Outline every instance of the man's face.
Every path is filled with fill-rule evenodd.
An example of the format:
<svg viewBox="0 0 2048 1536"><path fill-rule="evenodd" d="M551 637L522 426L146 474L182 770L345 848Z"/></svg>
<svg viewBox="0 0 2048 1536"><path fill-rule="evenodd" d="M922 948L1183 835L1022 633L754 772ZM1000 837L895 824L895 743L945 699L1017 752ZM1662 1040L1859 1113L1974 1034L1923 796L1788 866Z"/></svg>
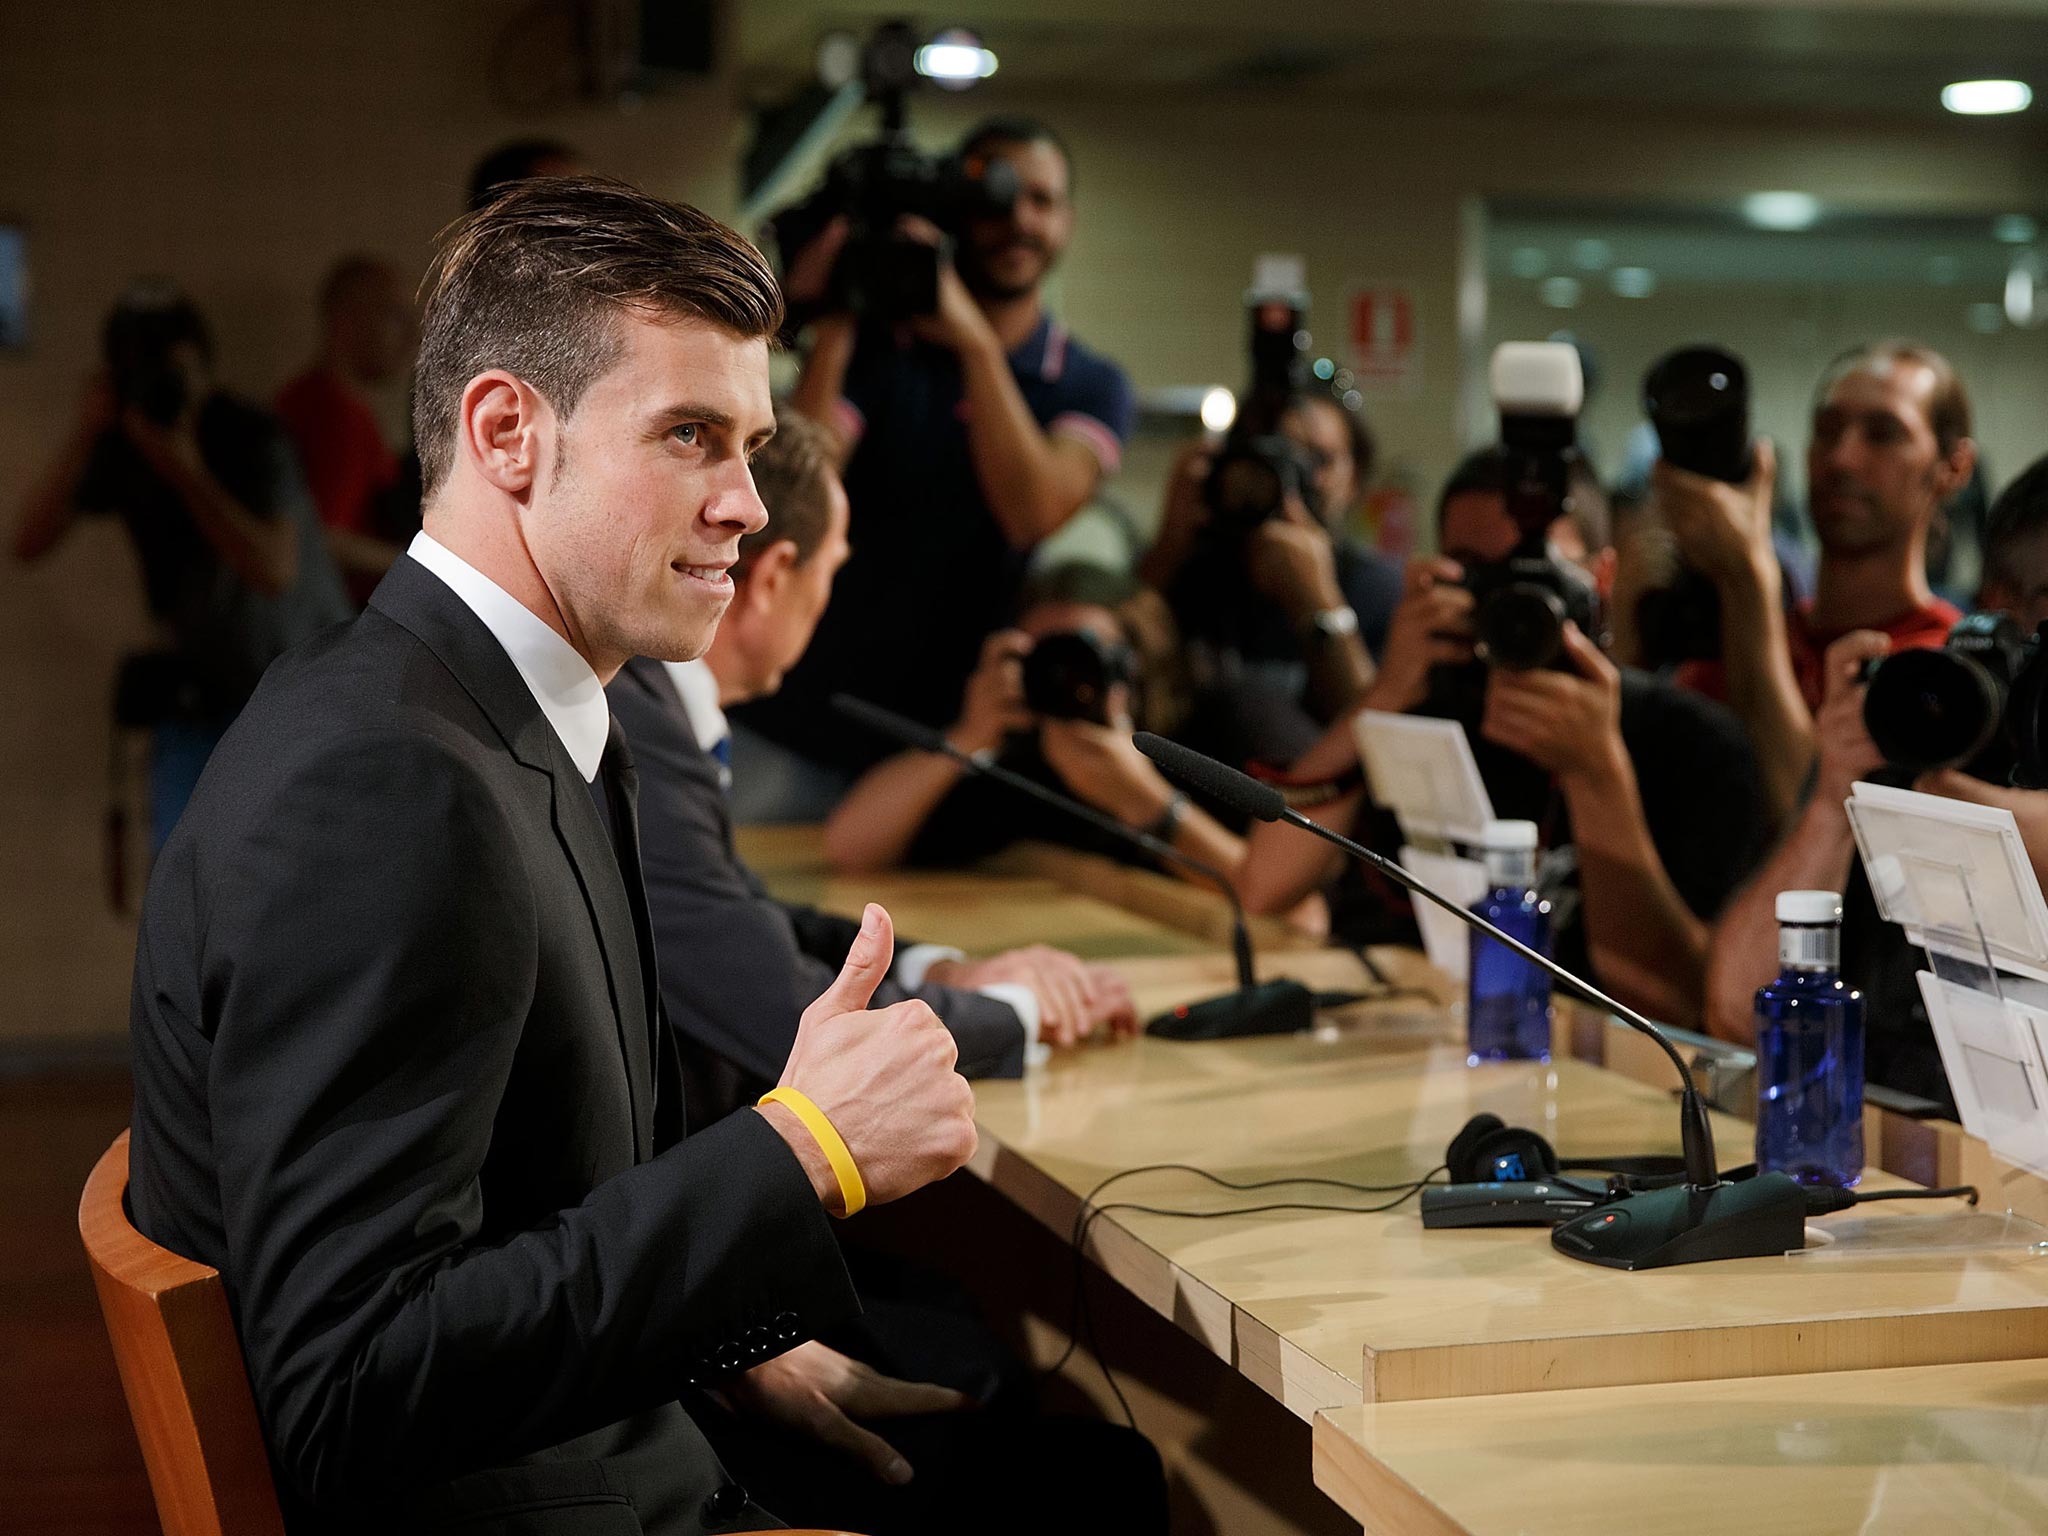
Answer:
<svg viewBox="0 0 2048 1536"><path fill-rule="evenodd" d="M568 419L548 418L554 438L543 446L522 522L530 553L575 641L602 675L636 654L677 662L701 656L732 597L731 568L742 536L767 523L747 462L774 429L765 339L744 340L709 323L689 318L620 317L620 356L585 392Z"/></svg>
<svg viewBox="0 0 2048 1536"><path fill-rule="evenodd" d="M849 500L837 473L827 472L828 521L824 536L806 561L790 568L777 600L766 617L766 631L761 649L764 674L758 682L762 693L774 692L787 672L804 653L829 602L834 578L851 553L848 538Z"/></svg>
<svg viewBox="0 0 2048 1536"><path fill-rule="evenodd" d="M1505 494L1490 490L1473 490L1449 498L1443 509L1438 535L1443 554L1465 566L1494 564L1507 558L1518 542L1518 528L1507 510ZM1576 524L1568 517L1559 517L1548 530L1548 539L1559 556L1585 569L1594 554L1587 549Z"/></svg>
<svg viewBox="0 0 2048 1536"><path fill-rule="evenodd" d="M1855 555L1898 547L1926 528L1958 482L1935 437L1928 410L1936 381L1931 370L1919 363L1887 360L1848 374L1834 384L1815 412L1808 462L1811 515L1824 554Z"/></svg>
<svg viewBox="0 0 2048 1536"><path fill-rule="evenodd" d="M995 144L986 151L987 159L1004 161L1014 168L1020 186L1011 216L976 220L968 225L959 253L959 268L969 288L982 297L1004 299L1021 297L1035 291L1044 280L1071 238L1074 216L1068 188L1068 164L1059 149L1047 141Z"/></svg>
<svg viewBox="0 0 2048 1536"><path fill-rule="evenodd" d="M1316 494L1315 511L1334 533L1357 498L1357 472L1352 452L1350 432L1336 402L1312 398L1286 413L1280 424L1282 433L1308 451L1314 466L1312 483Z"/></svg>

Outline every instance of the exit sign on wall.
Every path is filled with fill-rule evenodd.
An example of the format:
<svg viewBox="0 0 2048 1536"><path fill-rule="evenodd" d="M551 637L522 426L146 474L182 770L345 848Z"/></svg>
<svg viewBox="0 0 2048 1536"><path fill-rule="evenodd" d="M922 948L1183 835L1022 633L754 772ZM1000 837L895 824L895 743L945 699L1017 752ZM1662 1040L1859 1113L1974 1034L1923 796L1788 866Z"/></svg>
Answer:
<svg viewBox="0 0 2048 1536"><path fill-rule="evenodd" d="M1350 351L1349 364L1362 395L1411 397L1419 387L1422 359L1415 298L1412 289L1393 287L1356 287L1349 295L1347 337Z"/></svg>

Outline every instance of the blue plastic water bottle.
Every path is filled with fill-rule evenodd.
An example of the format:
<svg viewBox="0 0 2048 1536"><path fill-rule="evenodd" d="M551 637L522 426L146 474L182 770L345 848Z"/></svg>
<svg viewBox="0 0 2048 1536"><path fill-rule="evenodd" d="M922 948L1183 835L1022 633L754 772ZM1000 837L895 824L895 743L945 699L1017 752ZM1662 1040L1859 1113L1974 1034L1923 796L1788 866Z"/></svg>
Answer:
<svg viewBox="0 0 2048 1536"><path fill-rule="evenodd" d="M1548 974L1493 939L1475 930L1470 937L1468 977L1468 1062L1515 1060L1549 1061L1551 1052L1551 982ZM1491 821L1485 830L1484 853L1491 890L1470 909L1546 957L1550 955L1550 903L1535 890L1537 827L1530 821Z"/></svg>
<svg viewBox="0 0 2048 1536"><path fill-rule="evenodd" d="M1864 1166L1863 1122L1864 1042L1862 997L1839 976L1841 900L1830 891L1787 891L1777 896L1776 913L1780 926L1781 974L1755 993L1758 1106L1755 1156L1760 1170L1785 1172L1806 1185L1855 1186Z"/></svg>

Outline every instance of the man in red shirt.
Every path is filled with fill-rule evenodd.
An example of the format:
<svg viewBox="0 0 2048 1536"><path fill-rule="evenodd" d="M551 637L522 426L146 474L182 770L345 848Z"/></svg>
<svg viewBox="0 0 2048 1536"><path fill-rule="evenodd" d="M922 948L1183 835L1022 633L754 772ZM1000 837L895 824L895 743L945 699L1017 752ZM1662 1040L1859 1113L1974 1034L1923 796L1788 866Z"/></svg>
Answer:
<svg viewBox="0 0 2048 1536"><path fill-rule="evenodd" d="M1950 362L1926 346L1888 340L1848 352L1828 367L1817 392L1807 461L1810 511L1821 548L1815 597L1787 613L1769 531L1776 456L1769 441L1759 441L1749 483L1732 486L1659 462L1653 479L1656 497L1686 558L1715 584L1722 604L1722 661L1687 663L1678 680L1730 703L1748 725L1764 766L1767 789L1782 819L1794 809L1815 760L1814 713L1826 693L1822 659L1831 642L1852 631L1877 631L1893 650L1942 644L1960 612L1933 594L1924 572L1928 532L1942 505L1969 481L1976 457L1968 397Z"/></svg>
<svg viewBox="0 0 2048 1536"><path fill-rule="evenodd" d="M399 554L399 546L380 516L382 501L400 477L400 465L369 402L375 391L404 376L417 338L413 314L402 280L388 263L370 256L350 256L337 263L321 287L321 343L315 362L281 389L275 403L298 452L334 561L359 606Z"/></svg>

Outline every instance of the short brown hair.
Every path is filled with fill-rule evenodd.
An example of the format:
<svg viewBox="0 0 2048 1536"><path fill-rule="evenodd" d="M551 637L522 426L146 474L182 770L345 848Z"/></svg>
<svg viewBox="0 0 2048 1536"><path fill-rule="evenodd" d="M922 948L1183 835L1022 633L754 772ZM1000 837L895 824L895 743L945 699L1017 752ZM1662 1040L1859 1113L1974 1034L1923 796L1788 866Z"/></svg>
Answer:
<svg viewBox="0 0 2048 1536"><path fill-rule="evenodd" d="M589 385L614 363L620 344L616 320L627 311L702 319L744 338L772 337L782 324L782 300L773 273L757 249L729 227L693 208L658 200L614 179L575 177L519 181L444 231L424 285L426 298L415 384L414 427L425 495L431 496L449 470L461 392L473 377L494 367L510 371L540 392L565 419Z"/></svg>
<svg viewBox="0 0 2048 1536"><path fill-rule="evenodd" d="M1969 397L1953 365L1944 355L1921 343L1902 339L1887 339L1852 348L1836 357L1823 373L1813 403L1817 412L1832 388L1846 376L1894 363L1911 363L1928 368L1934 382L1928 403L1929 424L1943 456L1953 452L1958 443L1972 435L1972 412Z"/></svg>
<svg viewBox="0 0 2048 1536"><path fill-rule="evenodd" d="M755 488L770 517L765 527L741 538L738 565L742 575L762 549L786 540L796 545L797 565L807 563L824 541L830 520L830 489L836 466L832 440L825 430L784 403L776 406L776 434L757 451L751 466Z"/></svg>

